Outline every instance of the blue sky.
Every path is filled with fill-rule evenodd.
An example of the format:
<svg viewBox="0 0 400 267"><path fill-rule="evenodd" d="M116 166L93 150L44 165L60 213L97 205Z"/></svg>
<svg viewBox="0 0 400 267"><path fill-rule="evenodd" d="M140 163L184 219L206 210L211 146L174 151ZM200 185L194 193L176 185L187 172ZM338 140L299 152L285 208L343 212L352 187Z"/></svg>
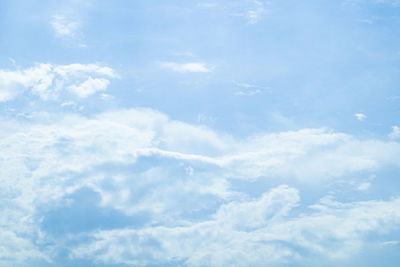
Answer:
<svg viewBox="0 0 400 267"><path fill-rule="evenodd" d="M248 0L194 1L126 1L88 0L84 1L6 0L0 3L0 266L7 266L310 266L397 266L400 259L400 35L400 0L277 1Z"/></svg>

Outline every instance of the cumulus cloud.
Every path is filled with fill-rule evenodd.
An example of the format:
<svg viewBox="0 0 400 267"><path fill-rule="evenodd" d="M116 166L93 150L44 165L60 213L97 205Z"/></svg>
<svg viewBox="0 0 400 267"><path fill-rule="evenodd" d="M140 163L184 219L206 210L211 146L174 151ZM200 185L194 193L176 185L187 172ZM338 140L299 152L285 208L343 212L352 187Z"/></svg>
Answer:
<svg viewBox="0 0 400 267"><path fill-rule="evenodd" d="M159 65L163 68L171 70L175 72L186 73L195 72L193 73L200 72L211 72L211 69L207 67L204 63L196 62L185 63L167 62L163 62Z"/></svg>
<svg viewBox="0 0 400 267"><path fill-rule="evenodd" d="M101 78L94 79L90 76L87 80L82 83L78 85L72 85L67 88L76 95L81 98L84 98L93 94L99 91L105 91L107 87L108 87L110 83L109 80Z"/></svg>
<svg viewBox="0 0 400 267"><path fill-rule="evenodd" d="M301 217L294 211L301 206L299 190L285 185L261 192L258 197L250 196L241 189L232 185L241 178L245 184L258 179L279 181L283 178L301 181L326 182L347 176L356 171L375 171L387 165L399 166L400 148L398 143L373 140L359 140L350 135L322 129L312 129L275 133L266 133L241 139L223 134L201 125L194 125L169 119L165 114L149 109L129 109L109 111L88 117L71 114L45 115L42 123L40 116L30 121L1 120L0 163L0 192L5 209L0 222L2 230L15 237L21 251L30 251L22 261L33 259L51 260L57 245L72 237L75 241L70 247L71 257L92 259L106 263L153 264L168 262L174 259L185 261L189 265L245 265L254 264L285 259L295 259L303 255L292 247L296 246L324 255L333 250L335 256L342 256L360 247L363 234L396 225L399 221L399 200L340 203L327 198L314 205ZM79 234L71 233L55 237L43 227L50 214L62 215L71 202L71 196L83 188L95 193L97 197L87 211L98 209L111 210L129 219L144 213L144 224L133 229L128 224L124 229L110 228L97 231L102 225L96 225ZM13 243L4 243L0 256L13 264L19 256L5 251L12 251ZM70 66L55 75L67 77L74 74ZM97 68L78 65L72 69L90 72ZM95 238L93 242L80 242L82 236ZM102 74L109 70L98 69Z"/></svg>
<svg viewBox="0 0 400 267"><path fill-rule="evenodd" d="M259 199L238 203L231 203L220 208L213 219L178 227L146 227L142 229L117 229L109 231L96 231L91 236L95 241L85 243L72 249L70 254L71 258L83 258L92 259L107 264L119 264L144 265L158 263L172 263L182 261L188 266L242 266L301 261L307 260L307 255L321 255L332 261L350 256L362 248L362 238L370 232L382 232L386 229L397 226L400 221L400 200L341 203L327 198L310 207L310 211L299 216L290 216L294 208L299 202L298 190L285 186L281 186L265 193ZM302 256L296 248L300 248L304 252Z"/></svg>
<svg viewBox="0 0 400 267"><path fill-rule="evenodd" d="M16 266L13 264L24 265L27 260L35 259L38 260L43 260L47 262L51 262L51 258L47 255L39 250L31 240L19 236L15 232L3 229L0 228L0 238L2 241L0 245L0 255L1 257L0 262L1 266ZM10 263L9 259L14 259L15 261L14 263Z"/></svg>
<svg viewBox="0 0 400 267"><path fill-rule="evenodd" d="M50 64L40 63L29 68L21 70L0 70L0 103L14 99L24 92L28 90L32 93L39 96L43 100L56 99L61 92L67 89L82 99L99 91L104 91L110 83L108 79L117 77L115 73L111 68L102 66L95 64L86 64L54 65ZM92 74L98 77L93 79Z"/></svg>

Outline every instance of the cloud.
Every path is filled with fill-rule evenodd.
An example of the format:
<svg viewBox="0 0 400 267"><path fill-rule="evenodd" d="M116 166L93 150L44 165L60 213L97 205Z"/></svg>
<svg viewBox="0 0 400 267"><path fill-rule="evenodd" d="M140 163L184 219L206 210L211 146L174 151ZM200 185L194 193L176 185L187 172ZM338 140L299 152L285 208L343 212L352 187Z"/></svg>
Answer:
<svg viewBox="0 0 400 267"><path fill-rule="evenodd" d="M235 92L235 95L242 96L251 96L256 95L261 93L261 90L258 89L256 90L246 92L240 91Z"/></svg>
<svg viewBox="0 0 400 267"><path fill-rule="evenodd" d="M261 6L260 6L255 9L249 10L248 10L246 15L247 21L250 24L257 24L262 18L265 12L265 9Z"/></svg>
<svg viewBox="0 0 400 267"><path fill-rule="evenodd" d="M235 91L235 95L240 96L252 96L265 92L269 92L270 88L268 87L261 86L244 83L235 82L235 85L244 89L236 92Z"/></svg>
<svg viewBox="0 0 400 267"><path fill-rule="evenodd" d="M371 183L369 182L363 182L365 183L361 183L357 188L357 190L361 191L365 191L369 189L371 185Z"/></svg>
<svg viewBox="0 0 400 267"><path fill-rule="evenodd" d="M214 2L204 3L198 4L197 7L202 8L212 9L216 9L224 13L228 12L229 16L239 17L245 20L249 24L257 24L265 15L267 11L266 6L269 2L264 1L252 0L242 0L240 1L234 0L232 1L219 1L218 3Z"/></svg>
<svg viewBox="0 0 400 267"><path fill-rule="evenodd" d="M58 38L67 39L72 39L76 37L77 32L81 26L79 22L72 19L68 17L61 15L54 15L51 19L50 23L55 33Z"/></svg>
<svg viewBox="0 0 400 267"><path fill-rule="evenodd" d="M52 82L53 77L51 73L52 66L49 64L38 64L34 67L30 68L20 71L14 71L0 70L0 102L8 101L14 98L28 87L32 89L33 92L42 93L49 87Z"/></svg>
<svg viewBox="0 0 400 267"><path fill-rule="evenodd" d="M198 72L203 73L207 72L211 72L211 69L206 67L204 63L195 62L187 63L166 62L165 62L164 62L159 65L163 68L171 70L175 72L186 73L190 73L190 72L194 73Z"/></svg>
<svg viewBox="0 0 400 267"><path fill-rule="evenodd" d="M324 199L314 205L304 214L293 216L293 208L299 205L298 190L285 186L281 186L264 193L259 199L242 202L234 202L221 206L212 219L181 226L163 226L145 227L141 229L118 229L107 231L96 231L90 236L95 240L71 249L70 256L74 258L85 258L108 264L148 265L158 263L168 263L181 262L188 266L241 266L311 261L313 257L324 256L327 262L350 257L362 248L363 238L371 232L383 233L389 229L398 226L400 219L400 200L341 203L328 198Z"/></svg>
<svg viewBox="0 0 400 267"><path fill-rule="evenodd" d="M28 90L33 94L39 96L42 100L57 99L60 93L66 89L68 89L78 97L83 98L93 94L99 91L104 91L110 83L108 79L117 77L111 68L93 64L89 64L85 65L81 64L57 65L39 63L30 68L19 70L0 70L0 102L10 101L16 98L21 94ZM99 78L92 78L91 75L100 76Z"/></svg>
<svg viewBox="0 0 400 267"><path fill-rule="evenodd" d="M28 260L34 259L37 260L43 260L47 262L52 262L49 256L39 250L31 240L17 235L15 232L3 229L0 229L0 240L2 240L0 247L0 262L1 266L15 266L15 263L19 265L23 265ZM14 259L15 261L14 263L10 263L7 259ZM4 213L8 215L10 214Z"/></svg>
<svg viewBox="0 0 400 267"><path fill-rule="evenodd" d="M366 119L367 116L365 114L361 113L357 113L353 115L358 119L356 120L363 121L365 119Z"/></svg>
<svg viewBox="0 0 400 267"><path fill-rule="evenodd" d="M400 127L396 126L392 126L392 131L389 135L389 138L392 139L396 139L400 138Z"/></svg>
<svg viewBox="0 0 400 267"><path fill-rule="evenodd" d="M382 245L387 246L391 246L398 245L400 242L398 241L393 241L395 240L391 241L387 241L382 243Z"/></svg>
<svg viewBox="0 0 400 267"><path fill-rule="evenodd" d="M108 86L109 86L110 82L106 79L101 78L99 79L94 79L90 77L87 80L82 83L78 85L72 85L68 87L68 91L69 90L76 95L81 98L84 98L89 96L99 91L105 91Z"/></svg>
<svg viewBox="0 0 400 267"><path fill-rule="evenodd" d="M294 211L301 206L299 190L285 185L261 192L259 196L248 196L246 191L232 185L241 178L241 183L250 184L257 179L278 182L282 179L328 184L358 171L374 171L389 165L399 166L400 148L398 143L373 140L359 140L350 135L325 129L304 129L297 131L266 133L239 139L201 125L194 125L170 119L165 114L149 109L122 109L86 116L67 113L53 114L36 114L34 120L20 121L3 118L0 122L1 131L0 154L0 189L3 205L8 208L2 211L1 229L23 241L22 249L33 252L21 260L28 262L35 258L51 260L60 245L71 239L71 257L93 259L107 263L152 264L168 262L174 259L185 261L189 265L230 265L234 262L246 266L265 262L299 258L303 254L292 248L298 246L314 253L326 255L332 250L335 257L346 255L361 246L363 233L385 229L397 223L399 200L341 203L326 199L316 204L301 217ZM61 207L68 207L72 195L84 188L95 194L94 207L106 211L114 211L129 219L144 213L144 223L133 230L128 223L123 229L113 227L105 229L97 225L78 233L69 232L55 236L43 226L52 213L56 217L66 212ZM77 66L58 69L56 75L67 77L93 71L94 67ZM12 263L17 261L19 255L6 256L5 251L12 251L12 243L4 243L5 248L0 251L0 257ZM71 219L76 211L70 210ZM105 70L97 69L102 73L109 73Z"/></svg>

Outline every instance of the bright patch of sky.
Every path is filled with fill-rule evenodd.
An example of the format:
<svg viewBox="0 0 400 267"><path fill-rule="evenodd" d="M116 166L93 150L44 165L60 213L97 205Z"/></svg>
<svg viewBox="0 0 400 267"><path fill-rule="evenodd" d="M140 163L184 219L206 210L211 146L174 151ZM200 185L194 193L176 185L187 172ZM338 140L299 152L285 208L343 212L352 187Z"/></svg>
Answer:
<svg viewBox="0 0 400 267"><path fill-rule="evenodd" d="M198 0L144 1L100 0L96 1L4 0L0 5L0 266L40 267L45 266L362 266L397 266L400 261L400 54L400 5L398 1L359 0L287 1L238 0L202 1Z"/></svg>

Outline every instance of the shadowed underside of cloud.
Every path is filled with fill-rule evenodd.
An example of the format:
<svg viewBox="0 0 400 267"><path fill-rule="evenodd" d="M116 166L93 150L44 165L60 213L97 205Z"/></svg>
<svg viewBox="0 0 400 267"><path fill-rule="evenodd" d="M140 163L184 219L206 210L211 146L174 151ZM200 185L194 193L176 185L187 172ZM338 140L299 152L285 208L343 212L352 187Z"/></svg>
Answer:
<svg viewBox="0 0 400 267"><path fill-rule="evenodd" d="M362 247L362 237L371 232L384 232L399 225L400 211L399 200L340 203L327 198L308 208L301 203L298 189L286 186L267 189L257 198L251 198L246 192L232 188L232 182L238 179L248 183L257 180L271 180L290 179L299 183L327 183L360 172L376 171L386 166L399 167L400 145L394 141L360 140L350 135L323 129L305 129L297 131L261 134L243 139L220 133L201 125L193 125L169 119L165 114L149 109L128 109L102 113L91 117L68 114L44 115L45 122L38 116L24 123L4 119L0 124L3 129L1 140L0 184L3 209L0 235L9 237L1 245L0 258L5 259L4 264L36 258L51 261L61 244L69 244L70 258L85 258L106 263L121 263L141 265L180 261L192 266L204 266L249 265L248 259L255 265L261 262L287 262L307 257L308 253L336 257L347 257ZM59 216L70 217L77 223L61 222L64 230L58 233L47 226ZM78 219L83 214L89 214L102 219L103 223ZM299 206L306 210L304 214L293 213ZM23 257L13 250L15 246L19 247ZM58 72L71 73L69 67ZM89 190L90 194L81 194L82 190ZM93 196L86 201L84 195Z"/></svg>

